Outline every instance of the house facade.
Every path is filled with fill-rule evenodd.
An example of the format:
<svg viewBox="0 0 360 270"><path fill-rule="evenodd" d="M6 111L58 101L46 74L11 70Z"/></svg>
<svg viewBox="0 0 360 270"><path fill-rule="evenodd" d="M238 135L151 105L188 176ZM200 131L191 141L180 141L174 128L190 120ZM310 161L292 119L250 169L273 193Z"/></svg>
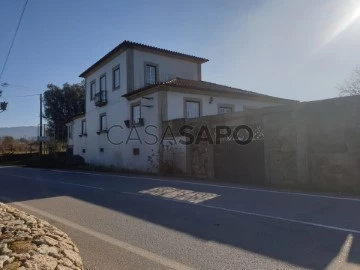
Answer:
<svg viewBox="0 0 360 270"><path fill-rule="evenodd" d="M203 81L201 76L202 64L207 63L207 59L128 41L124 41L81 74L80 77L85 78L86 92L86 113L78 116L68 123L68 144L74 154L83 156L87 163L128 169L133 170L157 172L159 168L159 155L162 135L162 122L180 118L191 118L245 110L247 108L256 108L280 105L290 101L273 97Z"/></svg>

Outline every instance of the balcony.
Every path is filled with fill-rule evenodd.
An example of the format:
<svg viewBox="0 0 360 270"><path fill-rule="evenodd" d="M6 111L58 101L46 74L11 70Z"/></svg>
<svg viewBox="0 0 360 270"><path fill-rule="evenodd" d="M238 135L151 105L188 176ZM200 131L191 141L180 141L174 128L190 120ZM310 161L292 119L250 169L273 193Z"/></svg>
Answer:
<svg viewBox="0 0 360 270"><path fill-rule="evenodd" d="M107 92L108 91L104 90L102 91L101 91L95 94L94 98L95 102L95 105L100 107L106 105L107 103Z"/></svg>

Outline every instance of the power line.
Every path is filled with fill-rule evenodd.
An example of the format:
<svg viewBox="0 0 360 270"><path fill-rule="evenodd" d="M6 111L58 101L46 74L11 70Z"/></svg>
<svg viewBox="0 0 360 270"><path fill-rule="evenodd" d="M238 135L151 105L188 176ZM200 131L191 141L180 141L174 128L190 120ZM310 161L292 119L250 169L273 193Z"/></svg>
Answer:
<svg viewBox="0 0 360 270"><path fill-rule="evenodd" d="M30 95L26 95L12 96L8 96L4 97L4 99L13 98L18 98L27 97L38 96L41 94L28 94Z"/></svg>
<svg viewBox="0 0 360 270"><path fill-rule="evenodd" d="M26 86L22 85L17 85L8 83L6 82L2 82L4 83L0 83L0 87L4 87L3 92L5 92L4 89L9 87L10 88L14 88L14 91L18 91L21 90L21 92L25 91L29 93L30 96L32 94L28 92L31 92L35 94L39 92L38 91L42 92L45 91L40 89L40 88Z"/></svg>
<svg viewBox="0 0 360 270"><path fill-rule="evenodd" d="M5 70L5 68L7 64L10 54L16 38L21 22L28 2L28 0L25 0L25 4L24 5L20 16L18 22L13 38L7 55L1 72L0 75L0 82Z"/></svg>
<svg viewBox="0 0 360 270"><path fill-rule="evenodd" d="M25 90L23 89L24 88L27 90L31 90L42 91L39 88L27 86L14 84L6 82L1 82L3 83L0 83L1 88L2 87L23 88L21 89L21 90Z"/></svg>

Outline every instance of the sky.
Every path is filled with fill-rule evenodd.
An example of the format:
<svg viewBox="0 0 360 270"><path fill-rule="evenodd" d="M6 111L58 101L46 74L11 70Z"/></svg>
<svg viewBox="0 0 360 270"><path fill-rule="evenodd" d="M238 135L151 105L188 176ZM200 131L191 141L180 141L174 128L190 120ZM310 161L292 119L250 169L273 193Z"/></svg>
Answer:
<svg viewBox="0 0 360 270"><path fill-rule="evenodd" d="M355 67L360 64L360 0L213 0L184 0L180 1L166 0L134 0L130 1L108 0L29 0L14 46L0 84L6 82L9 86L0 88L3 92L3 96L0 100L5 100L9 103L7 111L0 114L0 127L38 125L39 118L39 94L46 90L46 85L50 83L59 84L80 82L79 74L124 40L129 40L207 58L211 61L202 65L202 79L208 81L258 92L274 96L305 101L330 98L340 96L336 86L347 78ZM0 0L0 69L4 62L25 0Z"/></svg>

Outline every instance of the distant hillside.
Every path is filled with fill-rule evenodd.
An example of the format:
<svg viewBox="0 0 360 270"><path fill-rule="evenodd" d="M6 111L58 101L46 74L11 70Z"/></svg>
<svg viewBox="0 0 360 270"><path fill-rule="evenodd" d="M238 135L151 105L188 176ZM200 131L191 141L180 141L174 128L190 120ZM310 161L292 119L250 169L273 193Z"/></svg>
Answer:
<svg viewBox="0 0 360 270"><path fill-rule="evenodd" d="M20 127L0 128L0 137L7 136L11 136L17 139L22 138L28 138L26 139L36 138L38 135L38 127L36 126L22 126Z"/></svg>

